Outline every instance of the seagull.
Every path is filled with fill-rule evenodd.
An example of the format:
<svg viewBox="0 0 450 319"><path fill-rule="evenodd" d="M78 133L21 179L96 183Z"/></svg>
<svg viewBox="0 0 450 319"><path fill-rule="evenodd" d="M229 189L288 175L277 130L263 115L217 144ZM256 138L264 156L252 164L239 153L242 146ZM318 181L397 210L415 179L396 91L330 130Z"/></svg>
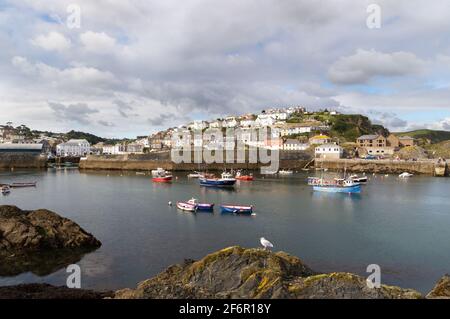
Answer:
<svg viewBox="0 0 450 319"><path fill-rule="evenodd" d="M170 200L168 203L169 206L172 206L172 202Z"/></svg>
<svg viewBox="0 0 450 319"><path fill-rule="evenodd" d="M260 240L261 245L265 248L263 249L272 248L273 248L273 244L269 241L267 240L263 237L261 237Z"/></svg>

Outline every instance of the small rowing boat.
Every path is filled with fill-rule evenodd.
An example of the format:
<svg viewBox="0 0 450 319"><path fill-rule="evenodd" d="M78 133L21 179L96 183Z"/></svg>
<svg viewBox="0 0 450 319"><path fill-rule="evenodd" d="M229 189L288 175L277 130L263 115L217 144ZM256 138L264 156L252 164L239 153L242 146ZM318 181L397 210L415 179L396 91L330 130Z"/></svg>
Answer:
<svg viewBox="0 0 450 319"><path fill-rule="evenodd" d="M220 206L222 214L223 213L227 213L242 214L252 214L253 210L253 206L247 206L229 205L222 205Z"/></svg>
<svg viewBox="0 0 450 319"><path fill-rule="evenodd" d="M36 187L37 182L15 182L8 185L12 188L16 188L31 187Z"/></svg>
<svg viewBox="0 0 450 319"><path fill-rule="evenodd" d="M11 191L9 186L5 185L3 187L2 185L1 191L3 195L6 195L10 193Z"/></svg>
<svg viewBox="0 0 450 319"><path fill-rule="evenodd" d="M291 170L281 170L277 173L280 175L292 175L293 173L293 171Z"/></svg>
<svg viewBox="0 0 450 319"><path fill-rule="evenodd" d="M185 211L195 212L196 210L196 205L188 202L177 202L177 204L176 204L178 209Z"/></svg>
<svg viewBox="0 0 450 319"><path fill-rule="evenodd" d="M366 176L351 175L349 178L355 182L358 183L367 183L368 179L368 177Z"/></svg>
<svg viewBox="0 0 450 319"><path fill-rule="evenodd" d="M398 176L401 178L408 178L413 176L413 174L406 172L403 173Z"/></svg>

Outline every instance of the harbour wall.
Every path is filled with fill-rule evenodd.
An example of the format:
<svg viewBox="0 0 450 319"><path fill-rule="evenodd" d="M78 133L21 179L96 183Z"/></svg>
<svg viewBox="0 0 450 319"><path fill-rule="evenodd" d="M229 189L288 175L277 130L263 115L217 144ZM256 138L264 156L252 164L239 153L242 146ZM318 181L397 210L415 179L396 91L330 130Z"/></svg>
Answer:
<svg viewBox="0 0 450 319"><path fill-rule="evenodd" d="M103 170L152 170L160 167L168 170L181 171L204 170L214 170L221 171L225 169L235 169L256 170L262 167L266 167L270 164L264 164L264 159L258 159L256 164L249 160L248 151L246 154L244 162L237 164L235 160L229 163L205 163L205 161L198 163L194 163L194 152L192 152L190 162L176 163L172 160L170 152L161 152L159 153L139 154L117 155L89 155L87 159L81 160L79 165L80 169ZM280 151L279 168L300 169L311 162L311 155L305 152L295 151ZM225 152L222 159L226 159ZM233 159L238 158L234 155Z"/></svg>
<svg viewBox="0 0 450 319"><path fill-rule="evenodd" d="M11 153L0 153L0 169L21 169L25 168L30 169L42 169L46 167L46 157L38 154L22 153Z"/></svg>
<svg viewBox="0 0 450 319"><path fill-rule="evenodd" d="M354 159L315 159L315 168L321 168L330 170L341 171L345 169L349 172L354 172L359 173L364 172L368 173L399 174L405 172L416 174L420 174L438 176L448 176L448 168L447 164L439 164L434 160L403 161L389 160L376 160Z"/></svg>

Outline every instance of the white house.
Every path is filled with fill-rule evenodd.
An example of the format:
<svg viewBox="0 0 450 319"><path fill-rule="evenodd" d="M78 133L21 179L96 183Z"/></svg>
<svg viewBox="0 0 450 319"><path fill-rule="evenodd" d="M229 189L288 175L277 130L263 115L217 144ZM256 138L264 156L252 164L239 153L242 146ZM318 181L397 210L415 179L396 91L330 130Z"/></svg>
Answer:
<svg viewBox="0 0 450 319"><path fill-rule="evenodd" d="M124 149L122 145L121 144L118 144L114 145L104 145L102 148L102 153L106 155L117 155L123 153Z"/></svg>
<svg viewBox="0 0 450 319"><path fill-rule="evenodd" d="M225 120L223 124L223 126L229 128L233 128L237 126L239 124L236 118L237 117L232 116L228 116L230 117L225 118Z"/></svg>
<svg viewBox="0 0 450 319"><path fill-rule="evenodd" d="M272 118L270 114L259 114L255 122L258 125L263 127L267 126L271 126L273 125L275 121L273 117Z"/></svg>
<svg viewBox="0 0 450 319"><path fill-rule="evenodd" d="M202 130L208 127L208 122L201 120L196 120L188 125L188 129L189 128L192 130Z"/></svg>
<svg viewBox="0 0 450 319"><path fill-rule="evenodd" d="M337 159L342 158L343 154L343 148L336 144L327 143L329 144L324 144L316 147L315 150L315 156L316 158Z"/></svg>
<svg viewBox="0 0 450 319"><path fill-rule="evenodd" d="M255 125L255 120L249 119L243 119L245 120L241 120L240 125L243 128L247 128L256 126Z"/></svg>
<svg viewBox="0 0 450 319"><path fill-rule="evenodd" d="M300 141L296 139L288 139L284 142L283 146L283 150L306 150L309 146L309 144L304 143L300 143Z"/></svg>
<svg viewBox="0 0 450 319"><path fill-rule="evenodd" d="M222 121L218 120L214 121L209 123L209 128L220 128L218 129L222 128L223 124Z"/></svg>
<svg viewBox="0 0 450 319"><path fill-rule="evenodd" d="M90 153L90 144L87 140L83 139L72 139L67 142L57 145L56 150L56 154L59 156L85 156Z"/></svg>

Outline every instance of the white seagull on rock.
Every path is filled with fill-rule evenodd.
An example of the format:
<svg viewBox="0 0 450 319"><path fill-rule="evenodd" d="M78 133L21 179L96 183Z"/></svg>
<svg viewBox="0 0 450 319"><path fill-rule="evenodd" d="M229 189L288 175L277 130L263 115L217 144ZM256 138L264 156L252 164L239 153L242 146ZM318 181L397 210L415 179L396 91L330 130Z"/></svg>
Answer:
<svg viewBox="0 0 450 319"><path fill-rule="evenodd" d="M263 237L261 237L260 240L261 245L265 248L263 249L272 248L273 248L273 244L269 241Z"/></svg>

